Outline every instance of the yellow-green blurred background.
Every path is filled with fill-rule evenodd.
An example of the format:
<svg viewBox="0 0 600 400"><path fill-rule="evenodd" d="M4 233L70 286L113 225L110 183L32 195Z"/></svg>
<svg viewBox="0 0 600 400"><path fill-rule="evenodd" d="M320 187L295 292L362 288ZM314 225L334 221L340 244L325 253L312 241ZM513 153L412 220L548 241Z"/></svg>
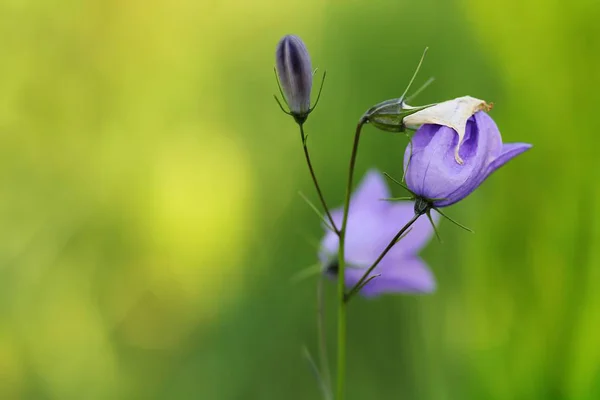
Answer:
<svg viewBox="0 0 600 400"><path fill-rule="evenodd" d="M482 188L447 212L475 230L474 236L445 223L441 227L444 244L433 242L423 254L438 278L436 295L353 301L349 314L348 399L600 399L600 207L597 112L600 83L600 3L596 0L556 1L407 0L395 1L154 0L0 0L0 399L318 399L318 387L301 353L304 345L316 354L315 278L293 284L290 277L316 260L315 244L323 231L316 217L297 195L298 189L315 199L294 122L280 112L271 95L277 91L273 73L275 43L286 33L300 34L311 52L314 66L329 71L320 106L306 124L314 164L330 204L341 204L354 124L369 106L401 94L425 46L431 47L417 84L434 75L436 80L415 103L424 104L469 94L496 103L493 113L506 141L532 142L535 148L497 172ZM406 138L365 128L357 168L358 178L372 165L399 176ZM329 308L327 328L333 351L334 309ZM328 286L327 300L332 307L334 285Z"/></svg>

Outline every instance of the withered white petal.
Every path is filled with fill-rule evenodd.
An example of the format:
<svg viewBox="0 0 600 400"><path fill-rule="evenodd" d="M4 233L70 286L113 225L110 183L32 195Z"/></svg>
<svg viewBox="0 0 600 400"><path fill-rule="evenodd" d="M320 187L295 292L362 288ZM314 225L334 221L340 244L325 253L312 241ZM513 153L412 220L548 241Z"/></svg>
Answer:
<svg viewBox="0 0 600 400"><path fill-rule="evenodd" d="M492 106L484 101L470 96L465 96L440 103L417 112L404 118L404 124L410 128L415 129L424 124L434 124L446 126L453 129L457 132L459 139L455 151L455 159L457 163L463 164L463 160L459 157L459 150L465 135L467 120L478 111L487 111L491 110Z"/></svg>

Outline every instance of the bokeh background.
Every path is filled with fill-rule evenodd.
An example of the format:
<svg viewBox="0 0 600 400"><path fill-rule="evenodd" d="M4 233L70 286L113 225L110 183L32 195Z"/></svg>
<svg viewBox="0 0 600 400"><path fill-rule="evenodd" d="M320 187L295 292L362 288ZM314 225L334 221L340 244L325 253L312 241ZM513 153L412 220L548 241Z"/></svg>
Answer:
<svg viewBox="0 0 600 400"><path fill-rule="evenodd" d="M303 158L297 127L275 105L274 48L281 35L294 32L306 41L315 65L329 72L321 103L306 125L314 164L330 205L341 204L353 131L357 118L371 105L401 94L425 46L431 47L416 85L435 75L436 81L414 103L423 104L469 94L496 103L492 113L507 141L532 142L536 147L499 171L474 194L447 212L476 231L470 235L445 222L440 228L444 243L432 242L423 254L437 276L439 289L434 295L389 297L352 302L349 315L348 399L600 399L600 203L597 110L600 81L600 3L595 0L418 1L130 0L0 0L0 399L318 399L318 386L301 352L304 345L316 355L316 278L293 283L294 274L316 261L316 246L323 232L318 220L297 194L298 189L316 199ZM357 166L357 179L371 166L399 175L406 137L365 128ZM328 336L333 357L334 327L334 285L327 285Z"/></svg>

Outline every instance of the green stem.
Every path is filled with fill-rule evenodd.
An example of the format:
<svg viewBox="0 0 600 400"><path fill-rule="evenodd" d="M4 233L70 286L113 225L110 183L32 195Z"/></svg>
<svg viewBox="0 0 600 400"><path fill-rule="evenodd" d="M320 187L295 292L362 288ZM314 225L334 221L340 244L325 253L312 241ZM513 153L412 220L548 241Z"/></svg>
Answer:
<svg viewBox="0 0 600 400"><path fill-rule="evenodd" d="M308 150L306 143L306 136L304 132L303 124L299 124L304 153L309 170L315 187L325 212L330 223L335 233L339 235L339 231L335 224L325 200L319 185L313 168Z"/></svg>
<svg viewBox="0 0 600 400"><path fill-rule="evenodd" d="M368 269L362 277L344 297L344 302L346 303L360 290L361 286L368 278L370 274L377 266L380 262L398 241L401 237L417 220L422 214L417 214L416 212L412 219L403 226L394 237L383 251L372 265Z"/></svg>
<svg viewBox="0 0 600 400"><path fill-rule="evenodd" d="M345 288L345 255L344 251L345 241L345 235L349 211L353 177L361 130L367 119L363 116L359 121L356 128L353 146L350 160L348 180L346 190L346 195L344 205L344 211L342 225L339 231L339 238L338 261L339 265L338 272L338 324L337 353L337 381L336 400L343 400L345 393L346 355L346 313Z"/></svg>

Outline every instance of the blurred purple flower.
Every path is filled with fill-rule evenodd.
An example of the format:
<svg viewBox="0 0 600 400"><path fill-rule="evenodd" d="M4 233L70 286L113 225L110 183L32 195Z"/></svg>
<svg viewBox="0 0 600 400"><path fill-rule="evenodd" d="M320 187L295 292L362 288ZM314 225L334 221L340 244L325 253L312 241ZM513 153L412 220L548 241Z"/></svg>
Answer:
<svg viewBox="0 0 600 400"><path fill-rule="evenodd" d="M427 201L434 207L445 207L460 201L481 185L487 177L510 160L533 146L526 143L515 143L503 144L500 133L495 123L487 113L479 111L468 119L464 138L459 154L464 163L460 165L455 158L455 151L460 137L455 130L446 126L431 124L422 125L415 133L412 139L412 151L409 145L405 152L404 163L406 183L409 189L417 196Z"/></svg>
<svg viewBox="0 0 600 400"><path fill-rule="evenodd" d="M310 56L306 47L302 40L298 37L293 35L286 35L279 42L276 49L276 69L280 84L291 113L296 117L305 119L310 111L310 100L313 78L313 74Z"/></svg>
<svg viewBox="0 0 600 400"><path fill-rule="evenodd" d="M414 207L412 202L391 202L382 200L391 196L382 174L375 170L370 170L352 196L346 231L345 251L346 255L345 281L347 287L353 287L360 279L398 232L414 215ZM434 277L422 259L418 257L418 251L426 245L433 233L433 229L428 220L422 217L415 222L408 234L395 245L372 272L372 275L382 274L372 280L361 290L361 295L372 296L393 292L416 293L432 292L435 288ZM333 232L328 230L322 241L319 256L325 273L330 276L337 276L338 266L338 236ZM343 209L332 210L332 215L337 227L341 226ZM433 219L438 220L437 215Z"/></svg>

